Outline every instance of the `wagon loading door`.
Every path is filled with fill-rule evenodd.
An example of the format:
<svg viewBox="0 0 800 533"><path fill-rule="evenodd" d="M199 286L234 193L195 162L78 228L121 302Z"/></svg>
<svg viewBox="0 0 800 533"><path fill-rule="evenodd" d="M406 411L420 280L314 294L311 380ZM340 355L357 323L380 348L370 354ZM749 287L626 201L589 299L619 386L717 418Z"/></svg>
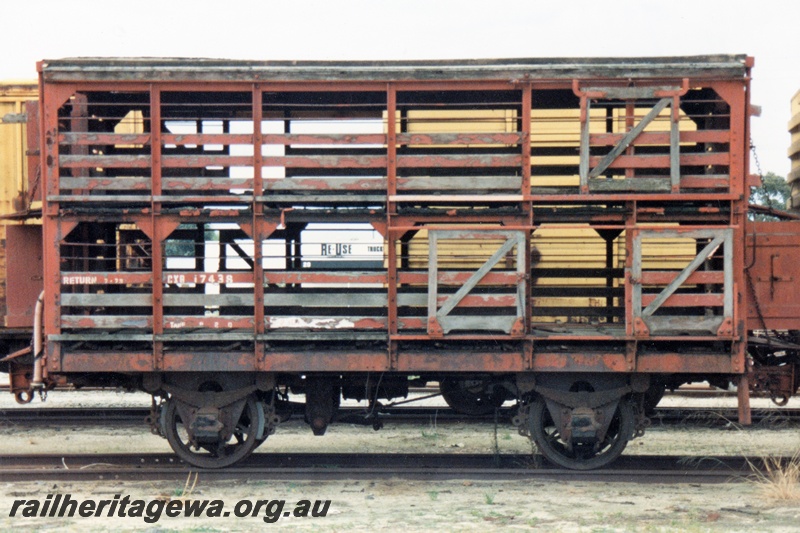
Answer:
<svg viewBox="0 0 800 533"><path fill-rule="evenodd" d="M800 262L797 257L800 250L800 221L787 221L785 222L756 222L747 224L747 248L745 256L745 278L748 286L746 290L748 305L747 330L800 330L800 298L798 293L800 278Z"/></svg>
<svg viewBox="0 0 800 533"><path fill-rule="evenodd" d="M636 336L675 335L698 335L731 336L733 332L733 231L729 229L664 229L633 230L629 286L633 329Z"/></svg>
<svg viewBox="0 0 800 533"><path fill-rule="evenodd" d="M429 233L427 327L429 336L440 337L454 331L501 331L513 335L524 335L527 266L526 253L526 232L520 231L476 230L441 230L431 229Z"/></svg>

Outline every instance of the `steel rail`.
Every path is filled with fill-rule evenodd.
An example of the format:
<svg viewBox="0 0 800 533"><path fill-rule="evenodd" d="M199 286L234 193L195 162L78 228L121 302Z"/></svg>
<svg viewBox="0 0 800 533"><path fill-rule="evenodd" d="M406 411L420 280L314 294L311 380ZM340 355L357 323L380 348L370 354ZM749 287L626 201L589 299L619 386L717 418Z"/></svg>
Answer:
<svg viewBox="0 0 800 533"><path fill-rule="evenodd" d="M68 407L10 408L0 409L0 424L9 423L20 425L47 424L51 425L122 423L141 423L150 413L150 409L143 407L118 407L100 408ZM376 421L403 423L412 423L434 419L440 422L454 421L467 422L492 422L494 415L473 416L456 413L448 407L437 407L399 407L383 408L373 413L362 407L341 407L337 413L336 422L354 424L371 425ZM653 425L672 425L676 424L695 425L720 425L737 421L737 411L735 407L726 408L680 407L658 407L649 417ZM795 423L800 421L800 408L767 408L753 410L753 423L761 425ZM513 408L505 407L498 410L498 422L506 426L513 415ZM302 404L298 405L292 412L293 418L303 413Z"/></svg>
<svg viewBox="0 0 800 533"><path fill-rule="evenodd" d="M658 483L722 483L743 481L756 475L762 468L760 459L732 456L699 458L680 456L624 456L607 468L591 471L566 470L549 466L537 456L513 454L430 454L257 453L235 467L218 470L198 470L183 463L174 455L160 454L0 455L0 481L9 482L38 480L182 480L195 473L204 480L241 479L280 480L313 480L374 479L390 477L431 480L466 479L489 480L533 479L574 480L601 482Z"/></svg>

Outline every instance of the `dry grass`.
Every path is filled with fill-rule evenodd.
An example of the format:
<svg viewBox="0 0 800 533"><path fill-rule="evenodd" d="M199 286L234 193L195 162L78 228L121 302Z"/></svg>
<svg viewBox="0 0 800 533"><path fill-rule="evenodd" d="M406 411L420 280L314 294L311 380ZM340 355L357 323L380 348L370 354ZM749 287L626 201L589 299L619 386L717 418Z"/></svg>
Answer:
<svg viewBox="0 0 800 533"><path fill-rule="evenodd" d="M757 468L754 464L750 465L754 473L754 482L764 498L768 500L787 501L800 501L800 451L787 460L779 457L766 457L761 460L762 468Z"/></svg>

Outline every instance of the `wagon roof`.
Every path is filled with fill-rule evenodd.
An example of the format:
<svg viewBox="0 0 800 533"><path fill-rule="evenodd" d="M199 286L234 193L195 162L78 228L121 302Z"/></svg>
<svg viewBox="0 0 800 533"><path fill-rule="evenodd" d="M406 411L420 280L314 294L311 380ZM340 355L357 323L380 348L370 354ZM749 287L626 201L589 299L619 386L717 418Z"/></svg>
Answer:
<svg viewBox="0 0 800 533"><path fill-rule="evenodd" d="M391 61L263 61L188 58L70 58L42 61L39 67L46 82L104 81L333 81L478 80L575 79L629 78L633 79L675 77L706 78L739 78L746 75L751 63L746 55L705 55L699 56L665 57L475 59L461 60Z"/></svg>

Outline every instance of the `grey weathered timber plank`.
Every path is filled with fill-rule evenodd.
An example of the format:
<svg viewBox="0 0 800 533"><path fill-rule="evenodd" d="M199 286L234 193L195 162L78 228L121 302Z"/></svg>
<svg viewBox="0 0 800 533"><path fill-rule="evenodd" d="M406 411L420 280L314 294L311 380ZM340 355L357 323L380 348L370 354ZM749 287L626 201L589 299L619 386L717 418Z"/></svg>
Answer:
<svg viewBox="0 0 800 533"><path fill-rule="evenodd" d="M687 230L666 228L664 229L651 230L651 229L641 231L640 234L647 238L681 239L685 238L698 239L712 239L718 237L722 237L731 230L725 229L697 229Z"/></svg>
<svg viewBox="0 0 800 533"><path fill-rule="evenodd" d="M585 120L581 122L580 141L579 168L579 184L581 191L585 190L588 184L589 170L590 144L590 105L591 99L582 97L582 103L585 107L584 111L585 115Z"/></svg>
<svg viewBox="0 0 800 533"><path fill-rule="evenodd" d="M325 341L354 341L358 340L371 341L382 341L388 339L388 334L381 332L352 331L296 331L274 330L256 336L256 341L283 340L293 340L308 341L312 340Z"/></svg>
<svg viewBox="0 0 800 533"><path fill-rule="evenodd" d="M520 202L524 200L524 196L517 194L486 194L482 195L466 194L435 195L433 194L426 195L414 194L398 194L389 196L390 201L397 202L462 202L469 203L473 202L477 203L484 202Z"/></svg>
<svg viewBox="0 0 800 533"><path fill-rule="evenodd" d="M59 166L67 168L94 168L98 167L117 168L146 168L151 166L151 157L148 155L59 155L58 160Z"/></svg>
<svg viewBox="0 0 800 533"><path fill-rule="evenodd" d="M153 196L153 201L164 203L198 203L207 204L206 208L215 209L212 207L208 207L208 204L213 205L218 205L221 203L241 203L248 204L252 202L252 194L243 194L211 195L200 192L195 195L189 195L185 194L179 195L159 195Z"/></svg>
<svg viewBox="0 0 800 533"><path fill-rule="evenodd" d="M258 61L207 59L158 58L74 58L44 60L41 65L44 82L76 82L88 80L139 81L242 81L247 82L320 80L325 81L348 80L376 81L429 80L492 80L509 81L516 80L587 79L668 78L729 77L742 78L747 72L745 55L703 55L681 57L597 58L540 58L416 61L351 61L347 62L303 61Z"/></svg>
<svg viewBox="0 0 800 533"><path fill-rule="evenodd" d="M465 295L464 298L469 298L470 302L464 305L472 307L478 306L483 307L503 306L510 295L516 297L517 293L516 286L509 286L507 293L475 294ZM397 305L401 307L422 307L427 305L428 299L428 294L424 293L400 293L397 297ZM437 303L446 301L447 294L439 294L437 298Z"/></svg>
<svg viewBox="0 0 800 533"><path fill-rule="evenodd" d="M704 317L698 316L650 316L643 319L649 330L651 335L682 335L688 332L700 332L715 336L724 319L723 316Z"/></svg>
<svg viewBox="0 0 800 533"><path fill-rule="evenodd" d="M439 323L445 333L455 330L476 330L483 331L500 330L509 333L517 319L516 315L510 316L451 316L439 317Z"/></svg>
<svg viewBox="0 0 800 533"><path fill-rule="evenodd" d="M282 306L325 307L345 308L352 307L386 307L388 301L386 293L295 293L271 293L267 292L264 296L265 306ZM248 304L252 306L252 295Z"/></svg>
<svg viewBox="0 0 800 533"><path fill-rule="evenodd" d="M675 191L679 190L680 186L680 141L679 122L672 117L671 116L670 141L670 175L671 189ZM673 114L678 112L677 110L673 109ZM674 100L672 105L675 105Z"/></svg>
<svg viewBox="0 0 800 533"><path fill-rule="evenodd" d="M150 334L112 333L100 333L96 334L92 333L86 334L82 333L55 334L47 336L48 340L61 342L72 341L96 341L119 342L129 342L140 341L149 342L153 340L153 336Z"/></svg>
<svg viewBox="0 0 800 533"><path fill-rule="evenodd" d="M253 306L254 298L254 294L168 294L163 294L163 306L169 306L180 307L184 306L203 307L230 306Z"/></svg>
<svg viewBox="0 0 800 533"><path fill-rule="evenodd" d="M151 137L149 133L133 134L99 133L100 132L61 132L58 136L58 144L67 145L118 144L124 144L128 145L137 144L148 144Z"/></svg>
<svg viewBox="0 0 800 533"><path fill-rule="evenodd" d="M600 162L596 167L589 172L588 178L595 178L607 170L610 165L633 141L671 102L671 98L661 98L658 102L642 120L631 129L625 136Z"/></svg>
<svg viewBox="0 0 800 533"><path fill-rule="evenodd" d="M61 293L61 306L70 306L123 307L147 307L152 305L152 295L136 293L134 294L94 294L72 293Z"/></svg>
<svg viewBox="0 0 800 533"><path fill-rule="evenodd" d="M521 165L522 160L521 155L515 154L476 154L432 155L401 155L397 157L397 166L404 168L447 167L476 167L480 168L493 167L517 167Z"/></svg>
<svg viewBox="0 0 800 533"><path fill-rule="evenodd" d="M387 184L386 178L346 177L325 177L303 178L296 178L272 179L265 179L263 182L264 190L269 191L289 192L290 191L345 191L349 190L358 191L385 191Z"/></svg>
<svg viewBox="0 0 800 533"><path fill-rule="evenodd" d="M635 99L650 99L655 98L657 92L676 91L681 89L680 85L676 86L658 86L636 87L580 87L583 92L599 92L604 93L603 99L620 99L624 100Z"/></svg>
<svg viewBox="0 0 800 533"><path fill-rule="evenodd" d="M108 316L96 315L88 317L84 315L61 315L61 328L68 328L97 329L141 329L152 328L152 317L141 315L124 315ZM92 324L87 326L87 319Z"/></svg>
<svg viewBox="0 0 800 533"><path fill-rule="evenodd" d="M519 190L523 179L519 176L497 176L475 177L470 176L456 177L451 176L441 177L427 176L423 177L397 178L397 185L398 191L411 190L462 190L466 191L481 190Z"/></svg>
<svg viewBox="0 0 800 533"><path fill-rule="evenodd" d="M253 156L210 155L207 153L200 155L189 154L185 155L166 155L162 156L162 166L166 168L190 168L214 166L230 167L237 166L252 166L254 161Z"/></svg>
<svg viewBox="0 0 800 533"><path fill-rule="evenodd" d="M590 192L609 192L626 191L649 192L669 192L671 189L671 183L669 178L653 177L640 177L636 178L615 179L597 178L588 180Z"/></svg>
<svg viewBox="0 0 800 533"><path fill-rule="evenodd" d="M253 187L253 178L215 177L166 177L162 179L162 189L166 191L190 191L213 190L246 189Z"/></svg>
<svg viewBox="0 0 800 533"><path fill-rule="evenodd" d="M134 203L138 204L145 203L152 203L154 197L148 194L132 194L130 195L48 195L46 199L50 202L71 203Z"/></svg>
<svg viewBox="0 0 800 533"><path fill-rule="evenodd" d="M358 316L304 315L275 315L271 314L265 317L265 324L268 329L281 330L304 329L321 329L334 331L339 330L351 331L355 328L374 329L382 329L388 327L388 318L384 316L370 316L362 315Z"/></svg>
<svg viewBox="0 0 800 533"><path fill-rule="evenodd" d="M453 147L459 147L465 145L516 145L522 141L522 134L515 132L510 132L506 133L402 133L397 135L396 140L398 144L409 145L450 145Z"/></svg>
<svg viewBox="0 0 800 533"><path fill-rule="evenodd" d="M301 204L310 203L328 203L332 202L341 203L363 203L382 204L386 202L386 195L372 194L374 195L352 194L319 194L315 195L311 194L298 194L292 195L282 194L269 194L271 195L257 196L256 200L260 202L289 202Z"/></svg>
<svg viewBox="0 0 800 533"><path fill-rule="evenodd" d="M61 190L79 189L96 190L125 190L149 192L151 181L149 177L122 176L118 177L70 177L64 176L59 179L59 186Z"/></svg>
<svg viewBox="0 0 800 533"><path fill-rule="evenodd" d="M700 251L697 255L681 272L676 278L661 291L658 295L646 308L642 310L642 316L645 317L651 316L686 280L708 257L714 253L719 246L723 244L724 240L724 235L716 237Z"/></svg>
<svg viewBox="0 0 800 533"><path fill-rule="evenodd" d="M153 336L155 341L178 341L176 342L197 341L209 342L218 341L241 341L254 340L254 332L218 332L202 333L194 332L190 333L183 332L179 333L166 333Z"/></svg>

